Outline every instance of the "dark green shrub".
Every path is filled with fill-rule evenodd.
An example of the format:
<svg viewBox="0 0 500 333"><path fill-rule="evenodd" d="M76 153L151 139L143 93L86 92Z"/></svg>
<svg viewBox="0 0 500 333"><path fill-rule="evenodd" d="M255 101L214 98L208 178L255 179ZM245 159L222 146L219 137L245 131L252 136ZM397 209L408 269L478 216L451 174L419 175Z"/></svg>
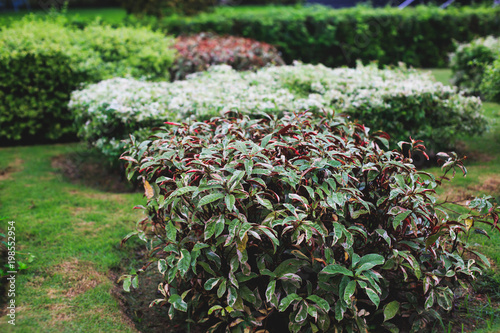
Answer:
<svg viewBox="0 0 500 333"><path fill-rule="evenodd" d="M162 295L151 304L161 304L171 320L208 331L254 332L262 328L274 332L286 332L286 325L291 332L361 331L385 329L397 331L396 326L418 332L430 328L443 311L452 309L455 290L489 263L484 256L469 249L460 235L467 233L483 218L471 212L452 220L436 203L433 194L440 181L430 174L418 172L408 159L398 152L385 152L378 146L387 143L386 134L369 135L366 127L338 118L313 117L310 113L299 113L279 119L264 116L258 121L232 114L225 117L189 124L166 123L174 128L162 131L143 143L131 138L130 148L121 158L129 163L128 178L137 178L144 183L147 205L137 207L145 210L147 217L139 222L137 231L127 236L125 240L136 234L146 242L151 266L165 279L158 287ZM472 201L471 208L479 208L482 214L498 222L498 211L485 199ZM444 169L464 168L456 156L442 155L446 162ZM138 275L122 276L125 290L138 286ZM419 142L410 142L410 152L425 149Z"/></svg>
<svg viewBox="0 0 500 333"><path fill-rule="evenodd" d="M92 82L116 76L146 77L153 79L168 79L168 70L173 61L175 52L171 47L173 40L159 33L154 33L145 28L121 28L116 30L105 26L92 25L82 30L75 30L64 26L65 21L60 18L53 22L45 21L28 17L0 31L0 138L14 140L35 136L37 141L59 139L74 133L71 114L67 109L70 93L85 82Z"/></svg>
<svg viewBox="0 0 500 333"><path fill-rule="evenodd" d="M154 27L177 35L190 33L211 32L234 35L262 41L278 47L287 63L298 60L308 63L321 63L330 67L338 67L344 65L353 66L358 58L365 62L376 60L381 64L395 64L399 61L418 67L445 67L448 62L448 53L453 51L453 40L461 42L471 41L475 36L500 35L500 7L492 8L473 8L465 7L442 10L436 7L420 6L403 10L396 8L377 8L359 7L337 10L319 6L301 7L266 7L216 8L214 13L203 14L193 17L173 16L154 21L144 18L144 24L154 23Z"/></svg>
<svg viewBox="0 0 500 333"><path fill-rule="evenodd" d="M500 54L497 58L490 66L486 67L483 80L481 84L480 89L481 94L488 100L496 102L500 102Z"/></svg>
<svg viewBox="0 0 500 333"><path fill-rule="evenodd" d="M490 65L500 56L500 40L494 37L490 36L486 38L479 38L469 43L456 45L456 51L450 55L450 66L453 72L453 83L463 90L473 94L480 94L480 86L487 68Z"/></svg>
<svg viewBox="0 0 500 333"><path fill-rule="evenodd" d="M218 3L216 0L120 0L123 6L129 14L135 14L140 16L149 15L157 17L169 16L175 14L193 15L207 10Z"/></svg>

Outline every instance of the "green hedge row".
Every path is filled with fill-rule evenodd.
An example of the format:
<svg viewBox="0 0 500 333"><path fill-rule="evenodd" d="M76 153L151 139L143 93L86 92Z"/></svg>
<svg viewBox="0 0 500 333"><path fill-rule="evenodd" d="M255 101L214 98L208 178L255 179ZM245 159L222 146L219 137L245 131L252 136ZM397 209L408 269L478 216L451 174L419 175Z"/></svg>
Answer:
<svg viewBox="0 0 500 333"><path fill-rule="evenodd" d="M246 37L269 43L278 46L288 64L296 59L309 63L320 63L332 67L355 64L356 58L365 61L377 60L382 64L391 64L401 61L414 66L425 67L444 67L447 63L448 55L454 48L453 41L471 41L475 36L500 35L500 7L471 7L449 8L445 10L430 6L419 6L402 10L395 8L380 8L358 7L336 10L321 6L298 7L270 6L268 7L219 7L212 13L204 13L194 17L173 16L160 19L149 18L139 19L139 23L147 24L174 34L187 34L211 31L221 34L228 34Z"/></svg>
<svg viewBox="0 0 500 333"><path fill-rule="evenodd" d="M160 33L154 33L145 28L125 28L115 29L105 26L89 26L82 31L64 27L62 22L51 22L27 18L0 32L0 140L16 140L34 138L38 141L60 139L74 133L72 124L73 118L67 109L70 93L84 82L94 82L111 77L122 76L157 78L168 79L168 68L173 64L175 51L169 48L174 41Z"/></svg>

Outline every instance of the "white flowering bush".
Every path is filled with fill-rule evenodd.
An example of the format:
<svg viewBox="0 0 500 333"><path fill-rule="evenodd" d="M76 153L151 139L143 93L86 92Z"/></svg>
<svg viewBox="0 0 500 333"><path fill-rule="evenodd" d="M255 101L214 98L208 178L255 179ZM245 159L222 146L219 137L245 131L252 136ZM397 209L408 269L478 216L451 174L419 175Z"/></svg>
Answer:
<svg viewBox="0 0 500 333"><path fill-rule="evenodd" d="M238 111L245 114L256 115L260 113L281 114L285 111L313 111L342 112L361 121L374 130L383 130L389 133L395 142L406 139L411 135L417 139L423 139L433 148L447 148L453 144L458 135L479 133L484 130L485 122L480 113L481 103L477 97L466 97L453 88L434 81L430 75L402 67L394 69L379 69L375 66L359 66L355 69L346 68L332 69L319 65L306 65L297 63L292 66L268 67L255 72L237 72L225 65L211 67L209 71L190 75L185 81L165 82L149 82L118 78L104 81L73 93L70 105L75 114L80 136L110 156L116 156L123 150L120 141L132 133L163 124L166 121L204 120L228 110Z"/></svg>

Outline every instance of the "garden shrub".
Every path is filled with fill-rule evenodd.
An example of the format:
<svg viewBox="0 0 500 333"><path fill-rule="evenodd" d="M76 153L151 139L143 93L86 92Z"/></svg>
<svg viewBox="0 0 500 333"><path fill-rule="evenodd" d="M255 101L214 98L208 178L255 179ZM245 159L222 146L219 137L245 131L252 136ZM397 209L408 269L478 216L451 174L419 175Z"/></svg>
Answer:
<svg viewBox="0 0 500 333"><path fill-rule="evenodd" d="M352 69L346 68L330 69L320 65L297 65L264 68L254 72L238 72L225 65L211 67L208 72L191 75L184 81L147 83L135 80L115 79L104 81L73 93L70 105L75 114L76 123L81 138L95 146L113 159L118 157L124 145L119 142L135 131L161 125L163 120L208 119L225 111L233 110L251 115L260 112L280 115L286 110L344 112L368 125L374 130L383 130L389 133L395 142L407 139L411 134L416 139L426 140L433 149L438 150L451 147L459 136L480 133L485 130L485 121L480 113L481 103L477 97L465 97L454 88L438 83L428 74L402 68L380 70L375 65Z"/></svg>
<svg viewBox="0 0 500 333"><path fill-rule="evenodd" d="M135 207L147 212L136 231L125 237L124 241L137 234L147 245L150 266L164 277L158 288L162 295L150 305L160 305L173 321L206 331L254 332L263 328L273 332L308 332L365 332L383 328L396 333L399 327L418 332L430 329L443 311L451 311L456 290L489 264L484 256L468 248L463 236L475 229L488 214L490 224L498 222L498 211L486 198L473 200L469 207L481 209L479 213L468 212L452 220L436 202L434 191L442 179L416 169L402 153L380 149L388 141L385 133L370 135L367 128L343 118L328 115L321 117L306 113L287 114L282 119L266 116L255 120L231 112L224 117L188 124L167 123L170 129L164 129L148 140L141 142L132 137L122 159L128 162L128 178L143 182L148 205ZM457 156L443 154L445 174L463 166ZM141 277L135 274L122 276L125 290L138 286ZM425 149L420 143L411 141L410 152Z"/></svg>
<svg viewBox="0 0 500 333"><path fill-rule="evenodd" d="M220 36L209 33L203 33L192 36L184 36L177 38L175 45L178 55L171 69L171 77L178 79L184 79L186 75L207 70L212 65L226 64L239 71L248 70L254 70L269 65L283 65L284 63L279 53L274 46L268 44L245 38L230 36Z"/></svg>
<svg viewBox="0 0 500 333"><path fill-rule="evenodd" d="M481 94L488 100L496 102L500 102L500 53L497 58L490 66L486 67L483 80L480 87Z"/></svg>
<svg viewBox="0 0 500 333"><path fill-rule="evenodd" d="M492 36L487 36L489 37L476 39L469 43L458 44L454 53L450 54L450 66L453 72L453 83L465 91L470 93L480 95L480 86L487 68L500 56L500 39Z"/></svg>
<svg viewBox="0 0 500 333"><path fill-rule="evenodd" d="M445 10L431 6L419 6L402 10L395 8L373 8L362 6L337 10L320 6L295 7L283 6L263 7L217 7L213 13L205 13L192 17L173 16L153 21L148 18L144 18L144 24L152 24L156 28L178 35L191 33L212 32L223 35L228 34L249 38L265 42L278 47L287 63L298 60L308 63L321 63L330 67L338 67L344 65L354 66L358 58L365 62L376 60L381 64L396 64L399 60L416 67L445 67L448 62L448 54L454 50L453 41L466 42L473 40L476 36L500 35L500 7L450 7Z"/></svg>
<svg viewBox="0 0 500 333"><path fill-rule="evenodd" d="M74 133L72 116L67 107L71 92L85 82L94 82L111 77L122 76L146 77L153 79L168 79L168 70L174 60L174 50L169 48L172 44L173 40L159 33L152 32L145 28L124 28L114 29L104 26L90 26L81 31L64 27L64 21L47 21L31 18L21 20L0 31L0 138L14 140L35 136L38 140L56 140Z"/></svg>

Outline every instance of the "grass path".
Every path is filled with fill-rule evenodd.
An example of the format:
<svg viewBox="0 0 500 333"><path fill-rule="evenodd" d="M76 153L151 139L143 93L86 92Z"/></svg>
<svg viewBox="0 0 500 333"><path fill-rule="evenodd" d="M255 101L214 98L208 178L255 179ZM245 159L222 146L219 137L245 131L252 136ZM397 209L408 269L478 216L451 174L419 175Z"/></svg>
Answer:
<svg viewBox="0 0 500 333"><path fill-rule="evenodd" d="M77 145L54 145L50 146L16 147L0 149L0 159L5 172L6 164L10 166L0 179L0 215L16 222L17 250L23 253L29 252L35 256L34 262L29 264L27 270L19 274L16 283L17 294L16 301L17 305L16 332L128 332L133 331L123 318L117 303L110 292L113 287L113 276L109 273L119 266L121 259L130 254L130 250L119 248L119 240L131 230L139 216L132 208L141 198L141 194L111 194L69 183L51 166L51 159L56 156L76 150ZM0 321L0 332L6 332L12 329L3 316ZM7 219L0 222L1 229L6 230Z"/></svg>
<svg viewBox="0 0 500 333"><path fill-rule="evenodd" d="M81 150L80 144L0 148L0 217L9 217L0 221L0 229L6 231L8 220L16 221L17 250L22 261L26 253L34 254L35 260L17 276L16 293L17 314L15 332L134 332L134 327L122 313L118 302L112 295L116 276L112 272L117 270L125 258L134 256L133 243L119 249L119 243L123 236L132 230L141 213L132 209L134 205L143 201L141 193L123 194L113 194L69 182L51 164L53 157ZM468 161L469 175L465 178L457 176L454 182L443 187L440 196L474 193L488 193L500 198L500 193L496 192L500 183L500 104L487 103L485 108L486 114L491 121L491 132L480 138L462 138L467 151L474 151ZM483 252L500 264L500 236L497 232L490 241L484 237L474 239ZM0 318L0 332L14 331L5 316ZM449 72L439 70L440 79L445 81ZM432 172L439 173L439 168L432 168ZM493 328L484 332L495 332Z"/></svg>

